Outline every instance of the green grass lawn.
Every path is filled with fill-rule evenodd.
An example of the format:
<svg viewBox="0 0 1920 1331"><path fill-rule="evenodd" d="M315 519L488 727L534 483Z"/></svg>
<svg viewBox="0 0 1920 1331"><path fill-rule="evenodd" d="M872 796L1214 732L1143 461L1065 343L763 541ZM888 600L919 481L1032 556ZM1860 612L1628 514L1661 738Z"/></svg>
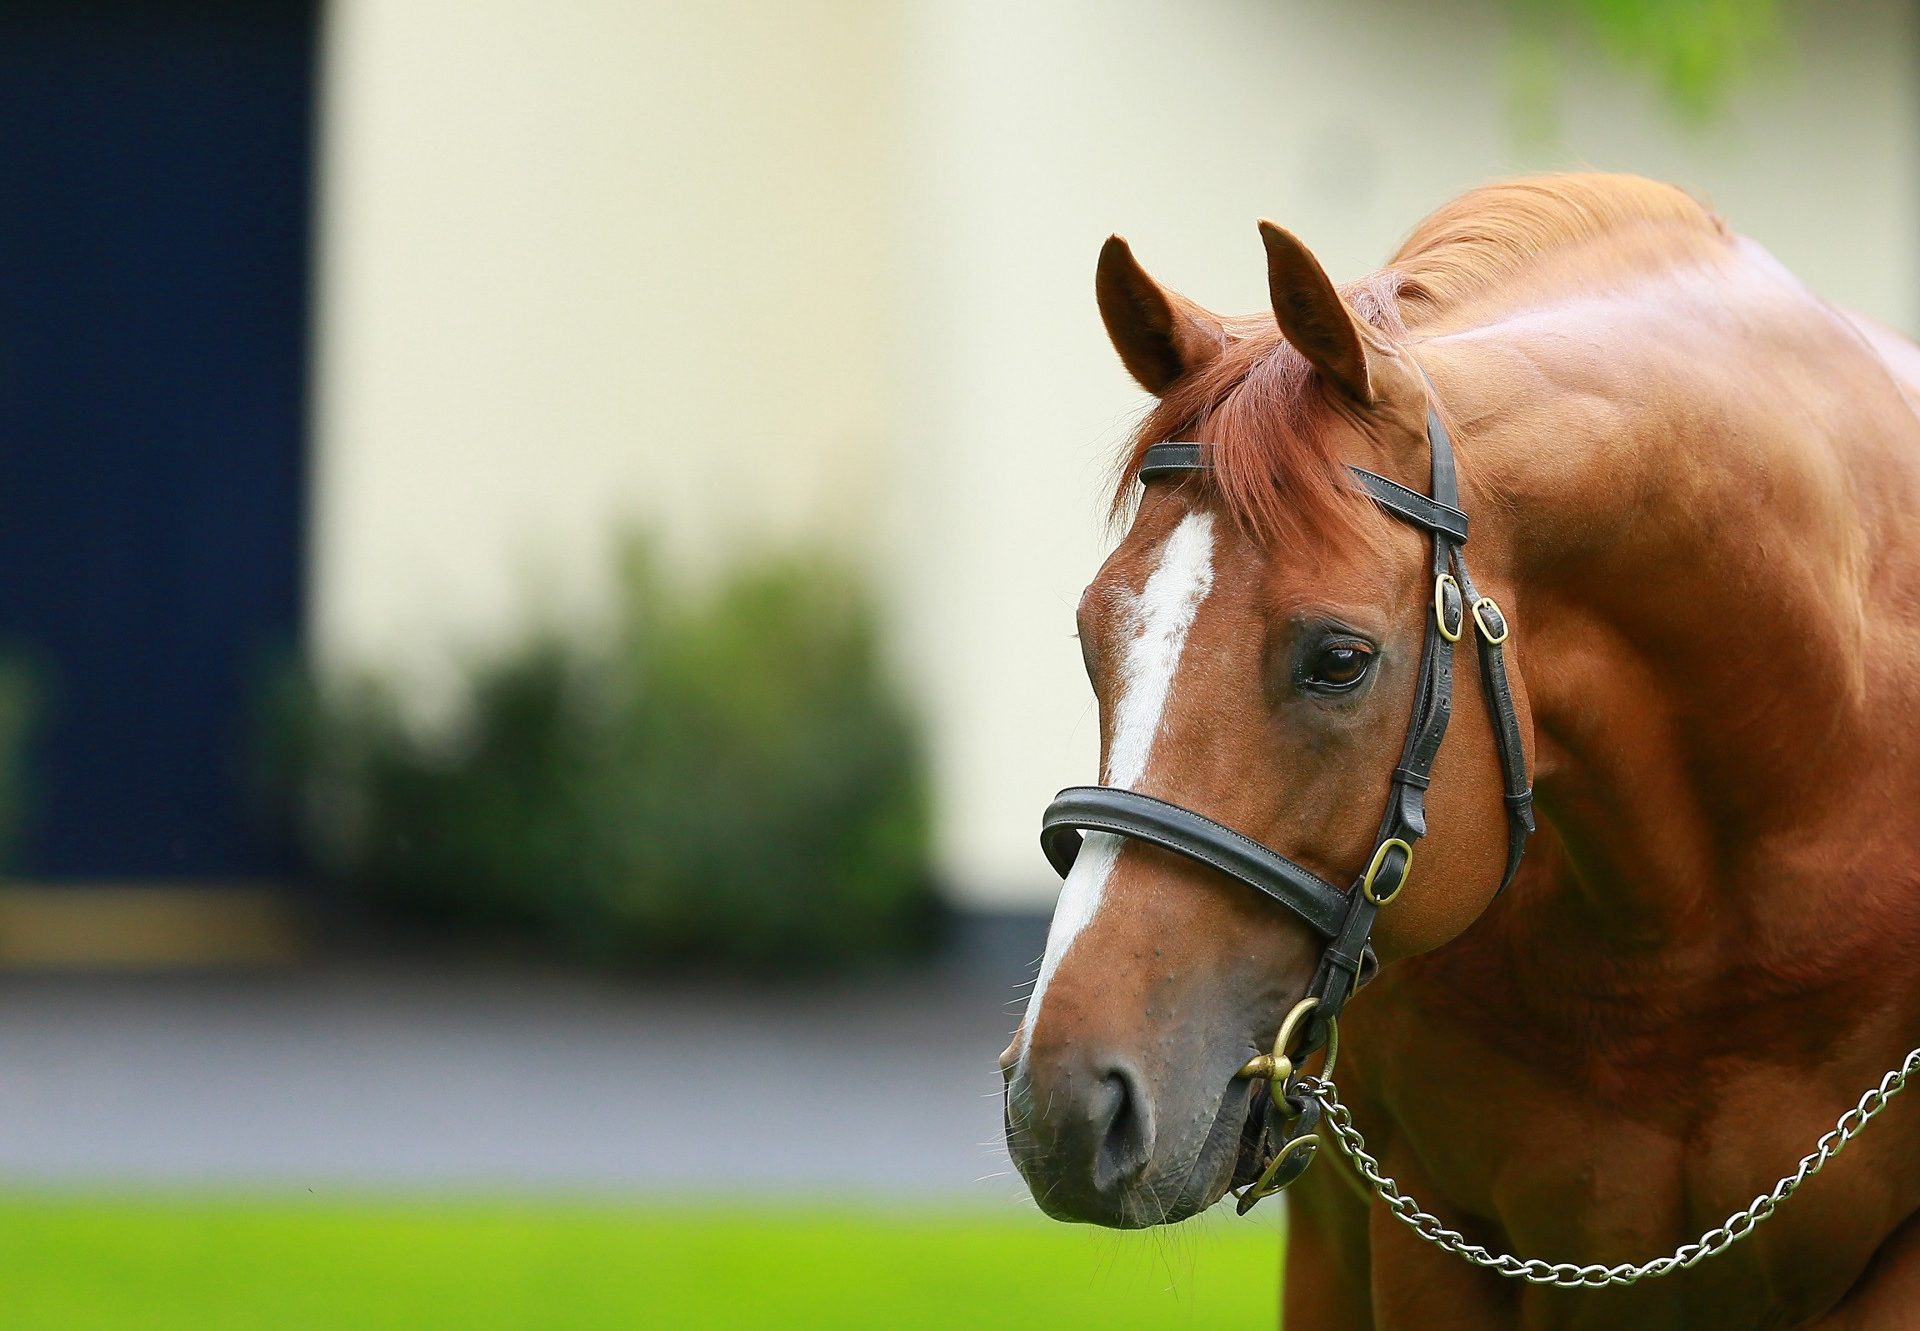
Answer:
<svg viewBox="0 0 1920 1331"><path fill-rule="evenodd" d="M0 1328L13 1331L381 1331L613 1328L968 1328L1270 1328L1274 1325L1280 1240L1274 1215L1235 1221L1229 1210L1171 1230L1125 1235L1052 1224L1010 1204L1004 1212L785 1208L722 1210L701 1204L208 1198L155 1195L97 1197L16 1195L0 1198Z"/></svg>

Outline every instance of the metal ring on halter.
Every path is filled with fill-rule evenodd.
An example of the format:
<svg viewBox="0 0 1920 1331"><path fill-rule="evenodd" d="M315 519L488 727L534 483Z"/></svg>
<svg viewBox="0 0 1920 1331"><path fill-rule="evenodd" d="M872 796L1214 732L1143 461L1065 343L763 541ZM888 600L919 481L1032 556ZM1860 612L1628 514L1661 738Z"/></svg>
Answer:
<svg viewBox="0 0 1920 1331"><path fill-rule="evenodd" d="M1465 627L1464 597L1458 581L1450 574L1444 572L1436 575L1434 587L1434 610L1437 629L1441 637L1449 643L1458 642Z"/></svg>
<svg viewBox="0 0 1920 1331"><path fill-rule="evenodd" d="M1277 1100L1295 1071L1288 1050L1306 1017L1319 1006L1317 997L1306 997L1297 1002L1283 1021L1275 1038L1272 1053L1255 1055L1235 1075L1252 1079L1264 1079L1271 1083ZM1328 1067L1336 1050L1335 1037L1330 1035ZM1323 1068L1322 1077L1329 1075Z"/></svg>
<svg viewBox="0 0 1920 1331"><path fill-rule="evenodd" d="M1306 1100L1306 1111L1291 1114L1288 1085L1295 1077L1295 1067L1288 1051L1309 1015L1320 1005L1316 997L1306 997L1295 1004L1281 1024L1271 1053L1258 1055L1243 1066L1236 1075L1267 1080L1270 1084L1270 1102L1273 1112L1288 1123L1304 1123L1310 1130L1287 1138L1255 1179L1236 1194L1238 1214L1245 1214L1257 1202L1286 1188L1307 1169L1322 1142L1315 1130L1321 1113L1316 1101ZM1337 1021L1330 1021L1322 1079L1329 1075L1338 1054Z"/></svg>
<svg viewBox="0 0 1920 1331"><path fill-rule="evenodd" d="M1405 840L1398 838L1388 838L1379 845L1361 883L1361 892L1367 900L1376 906L1384 906L1393 900L1404 886L1410 874L1413 852L1412 846ZM1404 861L1398 879L1384 896L1376 894L1375 883L1385 865L1389 852L1397 848L1404 854Z"/></svg>
<svg viewBox="0 0 1920 1331"><path fill-rule="evenodd" d="M1280 1147L1260 1175L1236 1195L1236 1211L1243 1216L1259 1201L1283 1190L1298 1178L1310 1164L1322 1141L1317 1133L1307 1133L1289 1140ZM1303 1147L1305 1152L1296 1157Z"/></svg>
<svg viewBox="0 0 1920 1331"><path fill-rule="evenodd" d="M1472 617L1483 639L1490 645L1499 645L1505 642L1510 634L1510 627L1496 602L1490 597L1482 596L1472 606ZM1485 612L1491 610L1492 618L1491 625Z"/></svg>

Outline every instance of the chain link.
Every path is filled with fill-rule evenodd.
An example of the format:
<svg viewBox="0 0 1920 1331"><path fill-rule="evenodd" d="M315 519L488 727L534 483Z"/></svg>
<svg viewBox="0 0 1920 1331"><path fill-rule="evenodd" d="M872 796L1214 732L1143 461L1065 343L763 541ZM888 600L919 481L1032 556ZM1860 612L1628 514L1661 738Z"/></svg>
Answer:
<svg viewBox="0 0 1920 1331"><path fill-rule="evenodd" d="M1839 1118L1792 1174L1692 1242L1682 1244L1672 1253L1643 1262L1602 1265L1523 1259L1473 1243L1408 1197L1373 1157L1331 1081L1301 1075L1294 1084L1320 1103L1336 1141L1352 1165L1391 1212L1423 1239L1471 1263L1505 1277L1563 1288L1599 1288L1661 1277L1693 1266L1744 1238L1838 1154L1882 1110L1920 1066L1920 1051L1917 1047Z"/></svg>

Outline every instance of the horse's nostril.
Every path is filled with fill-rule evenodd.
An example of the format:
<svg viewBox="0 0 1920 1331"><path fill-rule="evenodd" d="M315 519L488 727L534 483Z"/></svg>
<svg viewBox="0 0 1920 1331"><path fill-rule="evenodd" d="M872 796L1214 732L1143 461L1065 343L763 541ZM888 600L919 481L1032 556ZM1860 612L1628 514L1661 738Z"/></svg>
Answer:
<svg viewBox="0 0 1920 1331"><path fill-rule="evenodd" d="M1045 1211L1067 1218L1103 1217L1107 1223L1131 1223L1132 1201L1153 1164L1155 1145L1155 1108L1143 1076L1125 1055L1045 1049L1037 1056L1030 1048L1007 1081L1004 1100L1007 1148Z"/></svg>
<svg viewBox="0 0 1920 1331"><path fill-rule="evenodd" d="M1093 1125L1099 1135L1093 1167L1095 1187L1104 1194L1133 1180L1143 1172L1151 1156L1153 1141L1152 1107L1133 1068L1118 1063L1100 1073L1092 1106Z"/></svg>

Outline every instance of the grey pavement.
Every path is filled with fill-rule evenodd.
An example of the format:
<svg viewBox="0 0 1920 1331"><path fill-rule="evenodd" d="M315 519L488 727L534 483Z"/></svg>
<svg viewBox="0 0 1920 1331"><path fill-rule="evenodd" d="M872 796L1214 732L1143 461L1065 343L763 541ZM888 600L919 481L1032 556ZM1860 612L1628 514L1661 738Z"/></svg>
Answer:
<svg viewBox="0 0 1920 1331"><path fill-rule="evenodd" d="M950 1201L1006 1199L1019 1192L999 1139L996 1057L1016 1018L1015 987L1039 949L1040 931L1025 926L918 974L762 990L720 983L619 981L492 964L361 960L231 976L0 976L0 1183L64 1185L102 1182L368 1189L537 1189L725 1195L775 1192L821 1198L932 1194Z"/></svg>

